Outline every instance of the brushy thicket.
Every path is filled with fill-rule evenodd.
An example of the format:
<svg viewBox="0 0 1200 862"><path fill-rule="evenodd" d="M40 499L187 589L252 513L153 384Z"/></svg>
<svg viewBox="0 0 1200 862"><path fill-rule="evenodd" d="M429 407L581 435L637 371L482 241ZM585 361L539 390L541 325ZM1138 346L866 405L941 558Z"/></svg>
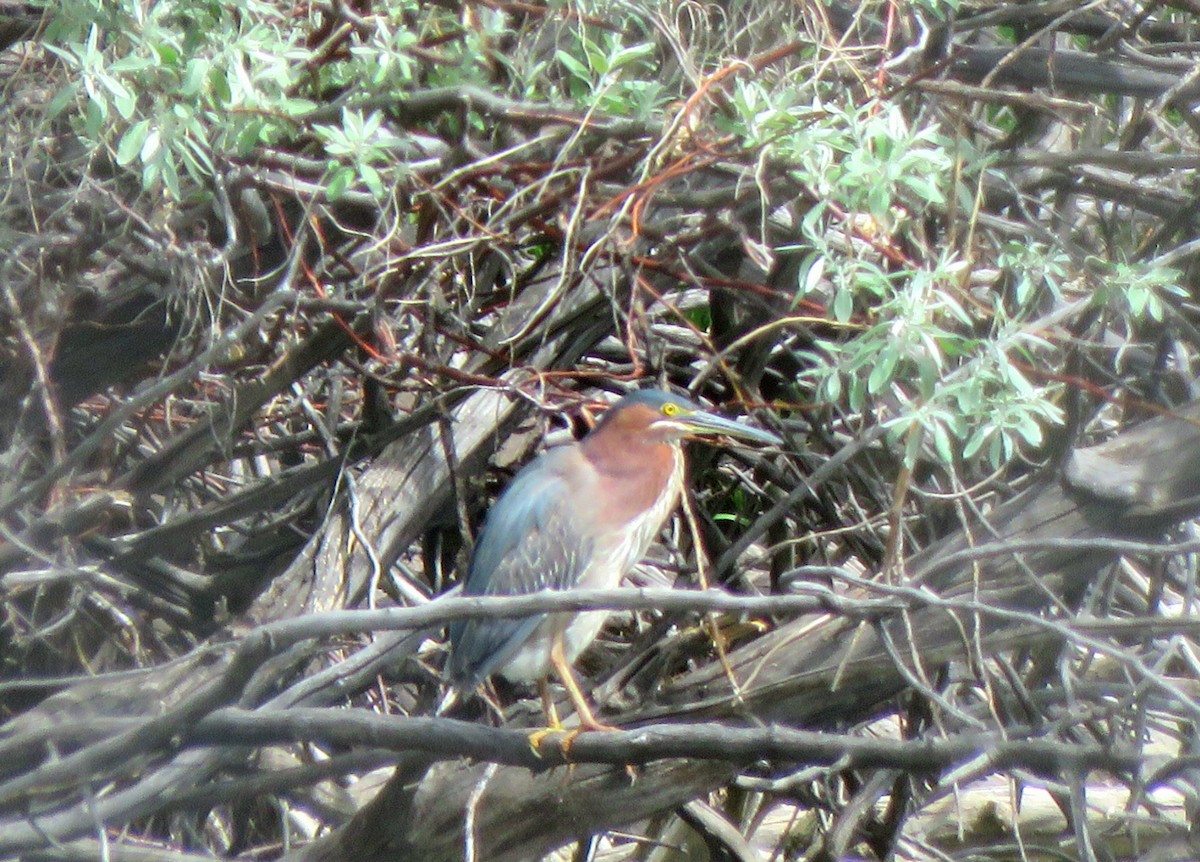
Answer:
<svg viewBox="0 0 1200 862"><path fill-rule="evenodd" d="M1199 232L1195 3L885 2L327 2L64 0L51 4L0 3L0 241L0 393L0 598L0 855L38 852L37 859L276 856L342 825L369 834L377 767L402 765L389 796L397 822L419 822L425 793L442 807L423 833L374 839L364 858L531 859L589 833L596 858L659 858L638 835L676 847L704 835L713 858L1136 858L1162 840L1184 842L1196 785L1184 756L1195 746L1194 566L1189 499L1158 500L1151 528L1102 525L1113 537L1180 540L1173 556L1124 545L1079 546L1096 586L1082 594L1028 569L1041 593L1019 605L1025 640L963 625L958 654L907 655L881 633L879 665L842 662L756 690L756 670L721 695L713 688L759 659L764 630L839 632L845 645L927 600L906 587L912 556L1054 476L1067 452L1189 401L1200 334L1194 270ZM709 771L622 784L620 766L524 774L523 743L487 727L478 702L402 739L348 731L348 715L433 716L441 696L442 631L428 621L372 625L314 612L424 604L454 584L489 498L557 421L582 431L600 395L650 383L678 388L773 428L788 440L782 451L691 452L693 496L644 581L721 584L736 593L822 595L824 617L796 621L793 605L709 627L700 613L623 612L582 665L608 720L698 727L668 753ZM747 722L840 731L810 762L777 739L773 755L722 754L712 721L743 729ZM442 774L406 747L508 763L486 779L516 782L490 809L482 771ZM1014 807L1037 791L1062 813L1018 829ZM541 786L573 814L520 805ZM987 576L979 567L971 613L987 617ZM907 738L947 744L914 766ZM585 781L606 774L611 811ZM1128 616L1142 628L1079 623Z"/></svg>

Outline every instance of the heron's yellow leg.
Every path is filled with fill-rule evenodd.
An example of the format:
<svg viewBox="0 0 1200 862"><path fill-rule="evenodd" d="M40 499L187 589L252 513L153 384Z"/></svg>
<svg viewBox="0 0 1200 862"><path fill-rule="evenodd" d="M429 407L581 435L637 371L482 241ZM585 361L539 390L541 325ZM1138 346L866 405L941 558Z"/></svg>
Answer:
<svg viewBox="0 0 1200 862"><path fill-rule="evenodd" d="M549 683L545 677L538 681L538 686L543 708L544 715L547 721L547 727L535 731L529 734L529 743L534 753L540 756L540 745L547 736L555 733L562 732L563 728L550 692Z"/></svg>
<svg viewBox="0 0 1200 862"><path fill-rule="evenodd" d="M538 681L539 693L548 728L556 730L562 729L562 725L558 715L554 701L551 695L549 681L547 678L543 678Z"/></svg>
<svg viewBox="0 0 1200 862"><path fill-rule="evenodd" d="M596 719L587 700L579 686L572 669L566 659L562 635L558 634L553 638L550 654L551 663L567 690L579 720L579 727L576 733L584 731L609 731L619 729L613 726L605 724Z"/></svg>
<svg viewBox="0 0 1200 862"><path fill-rule="evenodd" d="M550 655L552 665L566 687L579 719L579 726L569 731L562 744L563 755L569 758L571 745L576 737L581 733L589 731L612 731L620 728L600 722L595 716L585 696L580 688L568 661L566 660L562 635L560 634L553 639Z"/></svg>
<svg viewBox="0 0 1200 862"><path fill-rule="evenodd" d="M612 731L620 728L603 723L596 718L566 659L562 633L553 636L550 653L551 664L567 690L579 720L579 726L568 731L562 745L564 756L568 756L572 742L580 733L590 731ZM539 683L544 709L550 726L530 734L530 744L534 751L540 755L540 744L547 736L564 730L559 720L552 700L549 695L548 682L543 679Z"/></svg>

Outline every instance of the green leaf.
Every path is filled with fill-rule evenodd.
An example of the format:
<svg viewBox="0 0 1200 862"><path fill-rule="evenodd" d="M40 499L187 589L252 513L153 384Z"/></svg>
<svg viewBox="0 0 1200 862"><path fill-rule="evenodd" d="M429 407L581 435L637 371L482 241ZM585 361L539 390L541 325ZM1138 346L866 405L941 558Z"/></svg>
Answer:
<svg viewBox="0 0 1200 862"><path fill-rule="evenodd" d="M894 350L885 350L877 359L869 375L867 386L867 392L873 395L878 394L892 382L894 372L899 360L899 353Z"/></svg>
<svg viewBox="0 0 1200 862"><path fill-rule="evenodd" d="M915 427L911 425L905 429L905 446L904 463L910 468L917 463L924 440L924 430L917 422Z"/></svg>
<svg viewBox="0 0 1200 862"><path fill-rule="evenodd" d="M214 66L209 72L207 76L208 84L212 92L220 104L229 104L232 99L232 92L227 78L223 70Z"/></svg>
<svg viewBox="0 0 1200 862"><path fill-rule="evenodd" d="M52 119L56 118L70 105L76 101L79 93L79 86L78 82L72 82L61 88L51 100L47 109L48 118Z"/></svg>
<svg viewBox="0 0 1200 862"><path fill-rule="evenodd" d="M124 166L130 164L141 152L151 129L150 120L141 120L129 128L122 137L118 145L116 159L118 164Z"/></svg>
<svg viewBox="0 0 1200 862"><path fill-rule="evenodd" d="M137 100L135 95L119 81L115 79L107 78L103 81L111 94L114 106L123 119L129 120L133 118L136 111Z"/></svg>
<svg viewBox="0 0 1200 862"><path fill-rule="evenodd" d="M932 425L932 431L935 450L942 462L948 465L954 464L954 456L951 438L945 425L939 421L935 421Z"/></svg>
<svg viewBox="0 0 1200 862"><path fill-rule="evenodd" d="M194 58L188 61L180 88L180 94L187 97L199 95L207 78L210 65L208 59Z"/></svg>
<svg viewBox="0 0 1200 862"><path fill-rule="evenodd" d="M650 43L642 43L619 50L611 59L611 68L616 69L652 55L656 49L654 45Z"/></svg>
<svg viewBox="0 0 1200 862"><path fill-rule="evenodd" d="M383 199L386 193L383 180L378 171L372 165L365 163L359 164L359 172L362 179L368 188L375 197L379 199Z"/></svg>
<svg viewBox="0 0 1200 862"><path fill-rule="evenodd" d="M312 112L317 107L313 101L301 98L285 98L278 105L285 115L294 118L301 117Z"/></svg>
<svg viewBox="0 0 1200 862"><path fill-rule="evenodd" d="M176 200L182 200L182 196L178 172L174 160L170 158L170 154L165 154L161 160L161 172L164 185L169 195Z"/></svg>
<svg viewBox="0 0 1200 862"><path fill-rule="evenodd" d="M937 387L938 381L939 364L933 357L924 356L916 361L918 376L919 392L923 398L928 399L932 398Z"/></svg>
<svg viewBox="0 0 1200 862"><path fill-rule="evenodd" d="M910 175L905 178L905 184L928 204L940 205L944 203L944 197L936 184L928 179L917 175Z"/></svg>
<svg viewBox="0 0 1200 862"><path fill-rule="evenodd" d="M954 399L959 410L966 415L973 415L979 410L982 399L982 392L977 384L977 380L967 382L954 390Z"/></svg>
<svg viewBox="0 0 1200 862"><path fill-rule="evenodd" d="M356 171L352 168L345 165L335 170L326 184L326 193L331 201L335 201L343 195L350 187L356 178Z"/></svg>
<svg viewBox="0 0 1200 862"><path fill-rule="evenodd" d="M840 374L834 372L826 379L824 387L825 391L825 398L831 402L835 402L840 399L842 391L842 383Z"/></svg>
<svg viewBox="0 0 1200 862"><path fill-rule="evenodd" d="M820 284L825 271L826 259L822 254L813 253L806 256L801 265L797 277L797 299L806 296L817 288Z"/></svg>
<svg viewBox="0 0 1200 862"><path fill-rule="evenodd" d="M202 141L190 135L183 138L183 154L190 166L189 170L197 180L213 176L216 170L208 149ZM204 130L200 129L197 134Z"/></svg>
<svg viewBox="0 0 1200 862"><path fill-rule="evenodd" d="M590 80L590 73L588 67L571 55L560 49L555 52L556 59L574 75L578 78L585 80Z"/></svg>
<svg viewBox="0 0 1200 862"><path fill-rule="evenodd" d="M84 127L86 136L97 140L107 118L107 109L105 103L96 98L90 98L85 109Z"/></svg>
<svg viewBox="0 0 1200 862"><path fill-rule="evenodd" d="M599 75L603 75L609 72L611 67L609 58L599 45L592 41L584 37L583 42L583 49L588 61L588 64L593 71Z"/></svg>
<svg viewBox="0 0 1200 862"><path fill-rule="evenodd" d="M963 448L962 455L964 459L969 459L975 456L983 446L992 437L993 428L989 425L977 429L971 436Z"/></svg>
<svg viewBox="0 0 1200 862"><path fill-rule="evenodd" d="M107 71L111 74L116 74L124 76L143 71L150 67L151 63L148 57L134 55L130 55L115 60L107 65Z"/></svg>
<svg viewBox="0 0 1200 862"><path fill-rule="evenodd" d="M1009 434L1001 431L993 435L989 449L989 458L991 465L998 466L1011 459L1013 452L1013 442Z"/></svg>
<svg viewBox="0 0 1200 862"><path fill-rule="evenodd" d="M155 188L158 182L161 172L161 163L158 161L154 161L145 165L142 172L142 186L144 190L149 191Z"/></svg>
<svg viewBox="0 0 1200 862"><path fill-rule="evenodd" d="M850 291L844 288L837 291L835 295L833 306L833 311L834 319L840 323L846 323L850 320L853 310L853 297Z"/></svg>
<svg viewBox="0 0 1200 862"><path fill-rule="evenodd" d="M1039 423L1029 414L1022 414L1017 417L1016 429L1026 443L1032 446L1039 446L1043 441L1043 430Z"/></svg>
<svg viewBox="0 0 1200 862"><path fill-rule="evenodd" d="M1150 297L1150 291L1140 286L1131 286L1126 289L1126 299L1132 316L1136 318L1141 316Z"/></svg>
<svg viewBox="0 0 1200 862"><path fill-rule="evenodd" d="M850 378L850 383L848 391L848 402L851 410L855 412L859 412L865 407L866 397L863 382L860 376L856 375Z"/></svg>
<svg viewBox="0 0 1200 862"><path fill-rule="evenodd" d="M362 121L361 137L365 139L372 137L378 132L382 124L382 116L379 111L374 111Z"/></svg>
<svg viewBox="0 0 1200 862"><path fill-rule="evenodd" d="M173 66L178 65L181 58L179 53L173 46L163 43L154 45L154 49L160 60L164 65Z"/></svg>
<svg viewBox="0 0 1200 862"><path fill-rule="evenodd" d="M234 139L234 147L238 154L243 157L249 155L257 145L261 142L266 123L264 119L256 117L247 121L237 132Z"/></svg>
<svg viewBox="0 0 1200 862"><path fill-rule="evenodd" d="M156 127L150 129L143 142L139 155L141 161L145 164L149 164L155 160L159 153L162 144L161 131Z"/></svg>

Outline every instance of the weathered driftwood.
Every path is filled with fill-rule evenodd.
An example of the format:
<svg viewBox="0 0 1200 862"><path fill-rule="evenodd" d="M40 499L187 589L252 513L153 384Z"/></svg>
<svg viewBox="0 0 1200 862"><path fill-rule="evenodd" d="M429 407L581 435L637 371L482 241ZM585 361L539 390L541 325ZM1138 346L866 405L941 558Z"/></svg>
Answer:
<svg viewBox="0 0 1200 862"><path fill-rule="evenodd" d="M964 785L925 806L906 824L897 859L920 860L931 858L930 847L951 855L973 848L993 862L1020 862L1022 841L1030 858L1043 859L1044 848L1070 859L1075 851L1071 826L1064 812L1062 797L1041 786L997 775ZM1187 831L1187 814L1183 795L1172 791L1154 794L1154 816L1139 816L1132 808L1128 786L1099 784L1087 788L1088 828L1101 837L1100 844L1116 858L1134 858L1153 846L1158 853L1163 843ZM750 837L757 858L765 859L791 835L816 829L816 813L782 802L764 816ZM600 855L598 860L629 858L615 847L610 856ZM1195 850L1190 855L1162 857L1161 861L1195 859ZM665 857L670 862L684 862L688 857L672 853ZM888 800L879 803L880 814ZM999 850L997 843L1012 849Z"/></svg>
<svg viewBox="0 0 1200 862"><path fill-rule="evenodd" d="M798 620L730 654L738 694L718 664L676 680L655 704L615 718L620 724L720 719L820 727L867 718L915 679L929 679L940 665L956 659L976 664L986 654L1035 643L1062 643L1065 631L1019 613L1058 604L1069 605L1118 555L1104 540L1153 537L1199 507L1195 491L1199 472L1187 468L1200 461L1200 402L1072 457L1065 474L1070 481L1048 480L994 510L970 535L960 532L908 560L904 582L958 606L935 603L914 607L873 627L830 617ZM718 788L734 776L733 766L705 761L671 760L656 764L631 781L623 770L583 765L538 776L519 768L443 762L421 774L421 763L402 771L343 831L289 855L290 860L456 860L464 857L464 822L472 822L479 860L529 860L582 836L632 823ZM1019 542L1016 550L992 556L989 550Z"/></svg>

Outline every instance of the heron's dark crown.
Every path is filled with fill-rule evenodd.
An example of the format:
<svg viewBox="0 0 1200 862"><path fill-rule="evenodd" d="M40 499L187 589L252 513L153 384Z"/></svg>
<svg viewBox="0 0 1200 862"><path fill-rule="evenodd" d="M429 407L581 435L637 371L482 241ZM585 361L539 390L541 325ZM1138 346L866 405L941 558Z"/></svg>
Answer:
<svg viewBox="0 0 1200 862"><path fill-rule="evenodd" d="M613 405L606 413L600 425L608 424L612 418L627 409L639 406L646 406L658 412L665 404L672 403L690 412L703 410L696 403L685 397L657 389L642 389L625 396Z"/></svg>

